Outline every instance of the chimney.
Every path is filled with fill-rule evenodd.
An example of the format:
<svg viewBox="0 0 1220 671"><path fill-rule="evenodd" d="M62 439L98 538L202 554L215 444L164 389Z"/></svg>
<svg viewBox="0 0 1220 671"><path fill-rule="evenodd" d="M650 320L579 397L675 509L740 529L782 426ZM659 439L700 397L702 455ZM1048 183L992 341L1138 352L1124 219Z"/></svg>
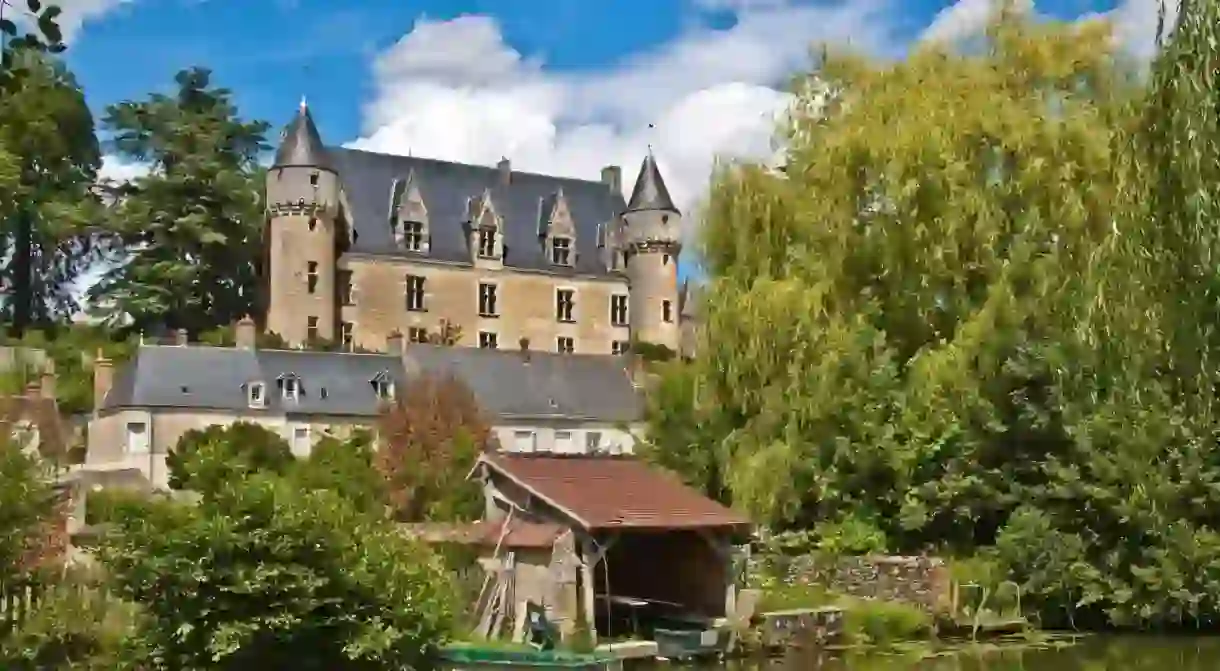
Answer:
<svg viewBox="0 0 1220 671"><path fill-rule="evenodd" d="M98 410L102 407L105 397L111 388L113 381L113 364L104 354L102 350L99 349L93 363L93 379L94 409Z"/></svg>
<svg viewBox="0 0 1220 671"><path fill-rule="evenodd" d="M622 170L620 166L614 165L602 167L601 174L601 181L614 193L621 194L622 190Z"/></svg>
<svg viewBox="0 0 1220 671"><path fill-rule="evenodd" d="M250 316L247 315L237 322L235 330L235 343L237 348L252 350L256 348L256 340L257 336L255 324Z"/></svg>
<svg viewBox="0 0 1220 671"><path fill-rule="evenodd" d="M187 329L181 328L175 332L175 345L184 347L189 344L189 335Z"/></svg>
<svg viewBox="0 0 1220 671"><path fill-rule="evenodd" d="M386 337L386 352L393 355L401 355L405 353L405 339L400 331L394 330Z"/></svg>
<svg viewBox="0 0 1220 671"><path fill-rule="evenodd" d="M56 398L56 378L54 364L52 360L48 359L44 365L39 386L41 394L43 398L52 399Z"/></svg>
<svg viewBox="0 0 1220 671"><path fill-rule="evenodd" d="M508 158L502 157L498 163L497 168L499 172L501 185L508 186L511 181L511 163Z"/></svg>
<svg viewBox="0 0 1220 671"><path fill-rule="evenodd" d="M529 338L523 337L519 339L519 345L522 358L527 365L531 359L531 355L529 347L530 343Z"/></svg>

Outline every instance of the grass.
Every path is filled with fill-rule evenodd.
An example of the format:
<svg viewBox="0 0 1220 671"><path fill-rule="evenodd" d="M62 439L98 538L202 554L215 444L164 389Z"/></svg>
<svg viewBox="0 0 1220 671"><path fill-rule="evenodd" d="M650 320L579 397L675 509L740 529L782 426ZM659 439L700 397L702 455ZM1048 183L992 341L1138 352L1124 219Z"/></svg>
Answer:
<svg viewBox="0 0 1220 671"><path fill-rule="evenodd" d="M901 603L848 597L834 593L822 586L813 584L796 584L792 585L776 584L764 590L757 612L766 612L834 606L844 610L844 638L852 644L864 644L887 645L902 641L925 640L934 633L934 620L930 614L912 605Z"/></svg>

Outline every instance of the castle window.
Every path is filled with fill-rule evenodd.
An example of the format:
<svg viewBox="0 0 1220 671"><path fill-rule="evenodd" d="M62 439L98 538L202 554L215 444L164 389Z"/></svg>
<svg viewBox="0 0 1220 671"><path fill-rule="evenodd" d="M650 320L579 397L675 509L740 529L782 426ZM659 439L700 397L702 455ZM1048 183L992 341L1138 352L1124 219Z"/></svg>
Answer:
<svg viewBox="0 0 1220 671"><path fill-rule="evenodd" d="M557 352L564 354L570 354L574 352L574 338L570 337L561 336L557 338Z"/></svg>
<svg viewBox="0 0 1220 671"><path fill-rule="evenodd" d="M629 350L629 343L626 341L621 341L617 340L612 342L611 353L613 355L625 355Z"/></svg>
<svg viewBox="0 0 1220 671"><path fill-rule="evenodd" d="M612 295L610 301L610 321L613 326L624 326L628 325L628 295Z"/></svg>
<svg viewBox="0 0 1220 671"><path fill-rule="evenodd" d="M422 344L428 342L428 334L427 329L420 327L410 327L408 330L408 336L409 342Z"/></svg>
<svg viewBox="0 0 1220 671"><path fill-rule="evenodd" d="M671 260L671 256L668 254L664 254L663 257L663 265L669 265L669 264Z"/></svg>
<svg viewBox="0 0 1220 671"><path fill-rule="evenodd" d="M488 283L479 283L479 315L483 317L494 317L498 316L497 307L497 285Z"/></svg>
<svg viewBox="0 0 1220 671"><path fill-rule="evenodd" d="M567 238L557 237L552 239L551 244L551 260L554 265L558 265L567 266L571 265L571 240Z"/></svg>
<svg viewBox="0 0 1220 671"><path fill-rule="evenodd" d="M314 316L309 316L307 319L307 331L306 338L308 343L315 343L319 340L318 321L318 317Z"/></svg>
<svg viewBox="0 0 1220 671"><path fill-rule="evenodd" d="M264 407L266 402L265 395L265 385L261 382L249 383L247 391L248 397L248 406L255 408L259 408Z"/></svg>
<svg viewBox="0 0 1220 671"><path fill-rule="evenodd" d="M340 304L347 306L354 305L353 277L352 270L338 271L337 277L338 289Z"/></svg>
<svg viewBox="0 0 1220 671"><path fill-rule="evenodd" d="M311 216L308 221L308 229L312 232L316 230L317 224L317 218Z"/></svg>
<svg viewBox="0 0 1220 671"><path fill-rule="evenodd" d="M489 259L496 258L496 232L494 228L480 228L478 232L478 256Z"/></svg>
<svg viewBox="0 0 1220 671"><path fill-rule="evenodd" d="M307 290L309 294L313 294L316 292L318 281L318 263L314 261L309 261L307 264Z"/></svg>
<svg viewBox="0 0 1220 671"><path fill-rule="evenodd" d="M403 222L403 230L402 243L405 250L416 252L421 251L423 242L423 226L421 222L411 221Z"/></svg>
<svg viewBox="0 0 1220 671"><path fill-rule="evenodd" d="M575 294L574 290L568 289L561 289L556 292L556 321L569 323L574 321L574 312Z"/></svg>
<svg viewBox="0 0 1220 671"><path fill-rule="evenodd" d="M283 399L289 401L297 401L301 393L301 383L299 378L294 374L291 373L280 376L277 381Z"/></svg>
<svg viewBox="0 0 1220 671"><path fill-rule="evenodd" d="M490 349L498 349L498 336L495 332L481 331L478 335L479 348Z"/></svg>
<svg viewBox="0 0 1220 671"><path fill-rule="evenodd" d="M310 182L311 186L317 187L319 184L319 173L315 171L310 174Z"/></svg>
<svg viewBox="0 0 1220 671"><path fill-rule="evenodd" d="M408 311L425 311L425 278L420 276L414 276L408 275L406 278L406 307Z"/></svg>
<svg viewBox="0 0 1220 671"><path fill-rule="evenodd" d="M665 323L673 323L673 317L672 302L669 300L662 300L662 318Z"/></svg>
<svg viewBox="0 0 1220 671"><path fill-rule="evenodd" d="M350 351L353 349L354 343L354 325L350 322L341 322L341 341L345 350Z"/></svg>

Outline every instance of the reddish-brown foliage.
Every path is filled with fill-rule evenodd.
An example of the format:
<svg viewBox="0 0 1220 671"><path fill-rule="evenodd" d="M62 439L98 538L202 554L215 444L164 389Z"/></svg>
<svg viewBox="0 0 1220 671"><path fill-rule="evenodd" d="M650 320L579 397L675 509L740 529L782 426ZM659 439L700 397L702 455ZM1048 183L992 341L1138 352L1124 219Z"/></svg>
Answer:
<svg viewBox="0 0 1220 671"><path fill-rule="evenodd" d="M387 481L390 503L400 521L453 520L476 518L481 514L482 501L479 484L465 480L481 451L495 449L495 439L470 389L457 378L424 375L415 379L383 413L379 427L381 445L377 453L377 466Z"/></svg>

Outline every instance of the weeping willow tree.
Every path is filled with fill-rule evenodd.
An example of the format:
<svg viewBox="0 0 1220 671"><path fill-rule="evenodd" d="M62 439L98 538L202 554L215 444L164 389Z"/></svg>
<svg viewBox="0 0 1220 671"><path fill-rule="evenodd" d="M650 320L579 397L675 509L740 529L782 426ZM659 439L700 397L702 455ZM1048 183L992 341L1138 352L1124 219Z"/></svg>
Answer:
<svg viewBox="0 0 1220 671"><path fill-rule="evenodd" d="M1001 11L983 40L964 52L925 47L897 64L831 54L796 85L797 100L784 131L785 170L734 164L716 173L705 214L703 255L708 273L700 360L670 365L649 404L655 458L774 528L877 532L892 552L932 547L940 553L981 555L1021 583L1027 600L1050 625L1209 626L1220 620L1220 430L1216 352L1220 340L1220 1L1184 0L1174 29L1146 78L1130 77L1105 24L1035 24Z"/></svg>

